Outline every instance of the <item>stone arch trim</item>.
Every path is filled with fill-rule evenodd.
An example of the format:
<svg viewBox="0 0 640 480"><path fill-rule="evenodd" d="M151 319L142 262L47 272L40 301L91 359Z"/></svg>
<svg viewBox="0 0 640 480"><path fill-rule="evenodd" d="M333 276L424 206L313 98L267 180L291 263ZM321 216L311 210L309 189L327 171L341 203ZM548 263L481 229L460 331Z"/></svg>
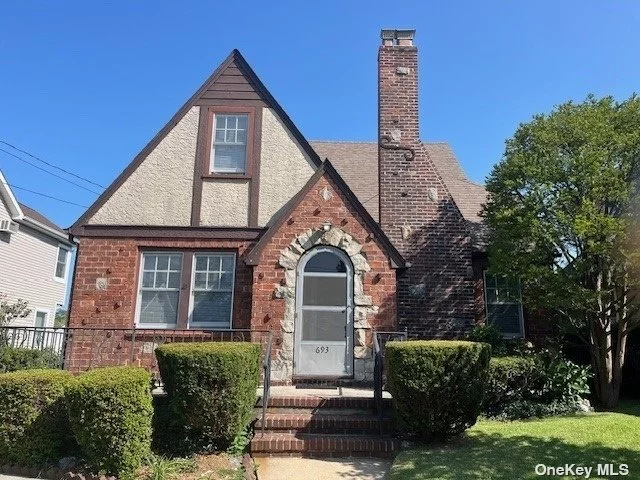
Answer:
<svg viewBox="0 0 640 480"><path fill-rule="evenodd" d="M346 253L353 266L354 318L353 322L354 334L354 378L358 381L373 380L373 359L369 333L372 329L367 318L378 313L379 306L373 305L371 296L366 295L364 289L364 275L372 270L362 250L363 246L352 235L337 227L332 227L327 230L323 228L307 230L300 234L285 248L280 251L278 265L285 270L284 285L277 286L274 292L274 297L284 299L285 303L285 313L281 321L282 345L273 361L272 376L273 380L290 380L293 374L293 360L296 301L296 279L298 263L305 253L317 246L323 245L335 247Z"/></svg>

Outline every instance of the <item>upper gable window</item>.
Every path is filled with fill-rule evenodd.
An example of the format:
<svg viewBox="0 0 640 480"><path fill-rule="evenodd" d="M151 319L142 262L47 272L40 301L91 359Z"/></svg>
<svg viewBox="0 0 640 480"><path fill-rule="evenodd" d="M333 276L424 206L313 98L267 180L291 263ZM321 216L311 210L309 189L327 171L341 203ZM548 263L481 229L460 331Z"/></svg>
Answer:
<svg viewBox="0 0 640 480"><path fill-rule="evenodd" d="M211 173L224 173L244 174L246 170L247 146L248 114L234 114L216 113L213 118L214 124L211 146Z"/></svg>

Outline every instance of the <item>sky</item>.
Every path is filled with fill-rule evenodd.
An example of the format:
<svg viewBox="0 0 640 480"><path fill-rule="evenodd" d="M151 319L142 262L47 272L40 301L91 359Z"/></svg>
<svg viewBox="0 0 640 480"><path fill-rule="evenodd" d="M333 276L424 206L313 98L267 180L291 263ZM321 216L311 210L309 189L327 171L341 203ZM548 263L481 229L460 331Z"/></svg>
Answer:
<svg viewBox="0 0 640 480"><path fill-rule="evenodd" d="M575 1L326 1L265 2L253 1L60 1L6 0L0 8L0 139L102 186L107 186L123 169L234 48L238 48L308 140L376 140L377 125L377 54L381 28L415 28L419 51L420 115L422 140L449 142L470 178L482 183L502 154L505 141L520 124L566 100L580 101L590 93L623 99L640 90L640 1ZM98 195L49 175L1 151L0 166L10 184L88 207ZM67 228L85 211L83 207L62 203L14 188L18 199ZM46 168L41 163L0 143L0 148ZM102 190L94 184L81 183L96 193ZM51 170L75 182L79 180Z"/></svg>

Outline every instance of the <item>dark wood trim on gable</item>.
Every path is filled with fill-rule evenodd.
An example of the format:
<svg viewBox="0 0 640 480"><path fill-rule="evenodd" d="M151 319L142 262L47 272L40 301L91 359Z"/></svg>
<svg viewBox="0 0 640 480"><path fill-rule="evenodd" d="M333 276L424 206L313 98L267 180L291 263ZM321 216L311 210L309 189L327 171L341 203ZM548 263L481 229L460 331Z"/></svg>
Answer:
<svg viewBox="0 0 640 480"><path fill-rule="evenodd" d="M104 237L145 238L162 238L166 239L185 238L219 239L224 240L232 239L245 240L257 240L266 230L266 228L234 227L206 227L184 226L147 226L125 225L86 225L77 228L73 235L80 237Z"/></svg>
<svg viewBox="0 0 640 480"><path fill-rule="evenodd" d="M199 109L200 110L196 149L196 157L194 165L191 219L191 226L195 227L200 226L202 197L202 189L203 191L202 180L200 173L202 168L199 161L203 156L206 149L206 138L208 111L204 108Z"/></svg>
<svg viewBox="0 0 640 480"><path fill-rule="evenodd" d="M202 111L210 107L231 107L254 108L257 116L262 107L272 108L301 147L315 165L320 166L323 162L289 117L255 73L238 50L234 49L230 54L201 86L164 126L110 185L73 225L69 230L72 235L81 236L82 228L139 166L149 154L193 106L201 106L201 124L202 122ZM201 182L194 181L194 197L192 201L191 224L196 227L200 221L200 207L202 201ZM249 214L250 226L253 218L257 223L257 185L252 185L250 189L255 200L250 200L250 207L256 210ZM197 153L202 156L203 146L198 142ZM255 140L259 139L260 133L256 130ZM256 152L259 157L259 147ZM229 85L228 89L222 85ZM255 93L250 92L253 87Z"/></svg>
<svg viewBox="0 0 640 480"><path fill-rule="evenodd" d="M254 143L253 162L253 173L250 188L249 211L249 227L258 227L260 183L260 169L261 155L262 133L262 125L263 109L258 107L254 120L255 129L253 139Z"/></svg>

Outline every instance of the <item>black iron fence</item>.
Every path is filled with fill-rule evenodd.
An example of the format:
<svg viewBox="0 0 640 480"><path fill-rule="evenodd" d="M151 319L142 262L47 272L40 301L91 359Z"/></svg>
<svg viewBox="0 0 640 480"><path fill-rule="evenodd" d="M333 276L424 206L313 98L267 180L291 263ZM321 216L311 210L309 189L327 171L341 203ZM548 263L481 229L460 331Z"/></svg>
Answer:
<svg viewBox="0 0 640 480"><path fill-rule="evenodd" d="M22 349L39 350L47 353L46 358L53 358L51 366L65 369L74 372L78 372L101 366L131 365L145 367L157 375L157 363L154 349L165 343L188 342L255 342L261 344L264 359L271 343L271 332L267 330L233 329L219 330L185 330L122 328L95 328L73 327L61 328L13 327L0 327L0 346L4 345Z"/></svg>

